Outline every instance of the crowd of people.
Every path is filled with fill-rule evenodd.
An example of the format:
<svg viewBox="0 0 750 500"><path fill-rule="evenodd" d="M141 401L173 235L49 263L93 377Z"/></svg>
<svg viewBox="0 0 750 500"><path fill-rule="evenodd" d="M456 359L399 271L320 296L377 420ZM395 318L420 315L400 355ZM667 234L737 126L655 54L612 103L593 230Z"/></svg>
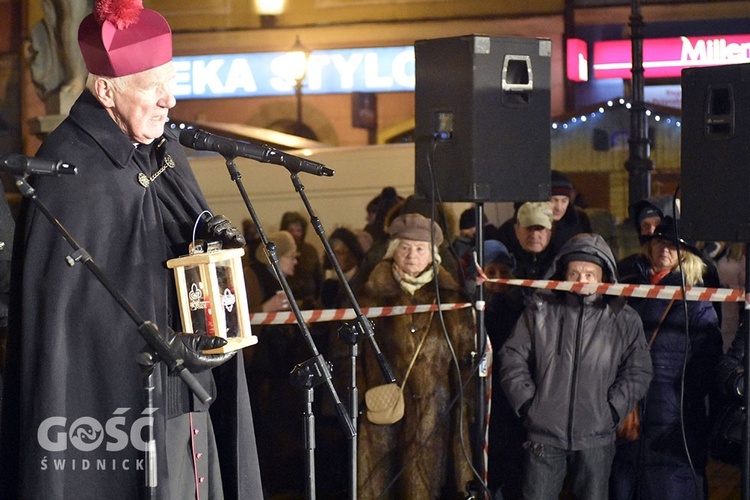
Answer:
<svg viewBox="0 0 750 500"><path fill-rule="evenodd" d="M715 413L738 390L721 391L738 381L737 375L726 383L717 379L717 368L724 360L720 309L707 302L689 302L541 291L489 281L484 284L486 333L494 350L488 435L488 488L494 498L550 498L566 488L577 498L704 498L708 491L706 468ZM713 258L702 248L678 238L679 208L672 196L657 196L632 204L630 220L643 245L640 252L619 260L602 237L592 233L584 212L573 204L574 187L563 173L553 172L553 199L547 202L516 203L514 216L498 228L484 218L484 269L476 269L476 211L472 207L461 214L453 237L441 206L435 210L411 197L401 198L388 187L368 205L383 210L382 226L372 232L373 211L365 228L336 228L329 239L351 289L362 307L474 301L479 273L489 278L553 279L567 281L675 285L724 287ZM442 498L449 492L469 491L476 480L471 465L470 431L477 422L475 394L466 388L476 382L475 316L453 311L438 323L434 312L374 319L375 334L387 359L394 364L397 381L409 374L402 391L406 403L404 420L385 426L367 421L363 393L384 382L371 348L363 344L357 381L361 402L358 472L359 493L364 498ZM344 396L350 388L348 349L335 333L339 324L313 324L316 340L333 362L336 386ZM326 256L320 258L325 275L319 294L307 308L350 308L350 300ZM321 444L323 454L332 449L328 485L341 495L346 491L345 445ZM617 437L617 430L631 425L637 413L637 440ZM336 442L336 420L331 419L325 435ZM299 343L293 365L310 356ZM330 405L320 404L323 419L333 417ZM294 272L312 288L315 276ZM426 342L415 357L416 346L425 328ZM300 214L285 214L283 220L301 220ZM407 271L405 254L415 254ZM464 410L454 406L460 393ZM283 492L290 485L287 478L279 486Z"/></svg>
<svg viewBox="0 0 750 500"><path fill-rule="evenodd" d="M35 203L25 198L19 213L11 266L4 245L0 252L13 277L0 291L7 300L7 334L0 429L0 490L10 498L303 498L309 477L308 451L316 436L306 436L303 418L309 418L306 373L296 370L319 351L330 363L333 385L343 400L351 396L358 410L356 461L329 394L320 390L311 405L318 420L317 493L326 498L344 498L354 476L359 498L554 498L566 490L577 498L702 499L708 495L706 465L717 435L736 442L737 436L715 424L735 414L745 390L743 366L745 324L736 312L706 302L605 296L585 286L601 283L739 285L736 268L744 257L734 245L696 245L679 238L679 207L672 197L653 197L632 204L630 218L641 238L641 251L620 261L575 202L575 189L566 175L553 170L550 201L517 202L513 217L498 227L477 218L473 208L461 214L456 235L447 209L385 187L366 207L367 223L362 229L338 227L329 236L335 259L321 256L306 238L308 222L300 212L283 213L277 231L267 234L279 261L273 265L253 223L243 220L241 231L223 216L211 213L175 134L164 126L174 104L171 29L162 15L137 3L113 10L99 2L80 25L78 41L89 74L85 88L63 123L45 141L38 156L83 166L78 176L30 178L35 193L87 250L72 252ZM254 328L259 343L240 352L215 352L226 342L205 332L183 332L175 283L165 261L186 254L195 238L219 243L225 248L245 247L244 276L252 312L289 311L295 300L300 309L363 307L421 306L426 308L372 319L375 342L368 342L337 321L310 324L313 350L296 325L265 324ZM475 386L482 375L488 375L490 396L486 486L471 432L486 422ZM578 282L581 292L539 291L486 280L510 277ZM491 350L477 345L476 307L440 309L445 304L472 304L480 287L487 293L483 313ZM185 366L210 397L200 397L177 376ZM124 300L111 300L100 284L108 276ZM136 333L155 332L163 342L147 344ZM473 254L481 242L485 269L478 269ZM384 377L383 359L394 373L395 385ZM178 361L160 358L166 345ZM477 241L476 224L483 224L484 242ZM94 256L101 274L87 272ZM0 327L5 329L5 302L0 311Z"/></svg>

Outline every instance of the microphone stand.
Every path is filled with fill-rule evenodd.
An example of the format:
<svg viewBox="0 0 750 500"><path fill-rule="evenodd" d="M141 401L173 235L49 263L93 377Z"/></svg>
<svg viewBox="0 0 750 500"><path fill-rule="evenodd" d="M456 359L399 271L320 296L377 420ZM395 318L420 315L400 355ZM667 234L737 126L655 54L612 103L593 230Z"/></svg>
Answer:
<svg viewBox="0 0 750 500"><path fill-rule="evenodd" d="M484 284L477 285L475 306L477 318L476 325L477 349L477 355L480 365L479 376L477 380L476 394L475 429L473 444L474 467L480 477L481 483L486 483L485 445L487 428L486 381L488 363L486 357L487 336L485 326L485 315ZM476 229L475 242L479 267L484 267L484 205L479 201L476 205ZM483 490L482 485L469 484L469 489L472 493L474 498L479 498L479 491Z"/></svg>
<svg viewBox="0 0 750 500"><path fill-rule="evenodd" d="M291 179L295 189L298 193L311 219L311 223L322 244L336 274L349 299L355 312L357 322L352 325L344 325L339 331L339 338L349 345L349 351L351 371L349 393L349 416L356 429L358 414L358 392L356 378L356 373L358 350L357 344L360 336L364 335L371 343L381 370L387 383L395 382L396 380L387 362L374 337L373 325L362 312L360 307L328 240L321 222L315 213L306 195L304 186L301 182L297 171L291 170ZM357 484L357 443L354 439L349 442L349 461L350 469L349 474L350 498L356 498Z"/></svg>
<svg viewBox="0 0 750 500"><path fill-rule="evenodd" d="M121 293L109 280L85 249L78 244L59 220L51 213L43 202L39 200L33 187L23 177L16 177L16 185L22 195L32 201L37 208L63 238L75 250L65 258L69 266L73 266L77 262L82 262L133 321L137 327L137 331L147 343L148 348L137 356L137 361L141 366L149 411L153 413L154 405L153 397L154 389L153 370L158 361L164 361L171 372L175 372L202 403L207 404L213 399L188 369L184 365L182 359L176 357L171 348L159 333L157 327L152 322L144 320ZM156 447L152 424L149 424L147 449L144 462L145 477L144 484L146 498L156 498L157 476Z"/></svg>
<svg viewBox="0 0 750 500"><path fill-rule="evenodd" d="M269 241L241 180L241 176L231 155L223 155L231 178L238 188L248 211L257 228L261 241L266 248L273 268L277 278L288 299L290 307L303 336L313 354L313 358L295 368L292 373L292 380L304 380L307 388L306 410L304 416L307 453L307 498L315 499L314 456L314 418L312 418L312 386L323 382L334 402L339 419L345 431L347 438L353 441L356 436L356 429L353 424L338 396L332 382L332 377L327 363L319 352L316 346L285 276L280 268L275 244ZM306 371L301 374L297 372L302 370Z"/></svg>

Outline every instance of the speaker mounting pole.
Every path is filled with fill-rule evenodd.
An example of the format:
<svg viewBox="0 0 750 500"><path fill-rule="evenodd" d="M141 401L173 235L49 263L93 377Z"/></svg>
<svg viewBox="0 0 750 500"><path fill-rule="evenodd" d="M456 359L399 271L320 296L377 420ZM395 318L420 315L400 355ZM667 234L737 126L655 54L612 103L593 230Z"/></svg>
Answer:
<svg viewBox="0 0 750 500"><path fill-rule="evenodd" d="M633 203L650 196L650 173L654 166L650 158L650 145L648 137L647 111L644 100L643 42L643 18L640 11L640 0L631 0L630 33L632 52L632 103L630 112L631 124L629 143L629 158L624 166L629 173L629 203Z"/></svg>

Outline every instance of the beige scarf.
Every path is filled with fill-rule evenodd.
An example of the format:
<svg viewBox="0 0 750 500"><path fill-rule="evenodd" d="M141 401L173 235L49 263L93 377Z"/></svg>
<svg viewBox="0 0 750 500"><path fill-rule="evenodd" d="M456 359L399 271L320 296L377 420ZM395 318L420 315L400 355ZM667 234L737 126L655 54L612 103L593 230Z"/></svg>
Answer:
<svg viewBox="0 0 750 500"><path fill-rule="evenodd" d="M395 262L392 265L392 271L394 279L398 282L402 289L403 289L412 295L418 290L426 284L434 280L434 273L432 264L429 265L426 270L417 276L406 275L401 273Z"/></svg>

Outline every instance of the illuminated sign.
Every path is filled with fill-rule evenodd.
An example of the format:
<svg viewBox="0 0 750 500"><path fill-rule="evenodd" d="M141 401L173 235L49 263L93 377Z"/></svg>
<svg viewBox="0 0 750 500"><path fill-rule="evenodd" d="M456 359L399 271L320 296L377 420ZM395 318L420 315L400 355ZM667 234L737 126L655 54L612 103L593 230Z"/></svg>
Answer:
<svg viewBox="0 0 750 500"><path fill-rule="evenodd" d="M175 57L173 61L177 74L173 84L174 96L179 99L194 99L288 95L294 93L294 82L286 73L285 53L279 52ZM311 53L304 88L305 94L333 94L337 93L413 91L415 84L415 59L413 47L397 47L315 51Z"/></svg>
<svg viewBox="0 0 750 500"><path fill-rule="evenodd" d="M644 101L661 106L679 109L682 107L682 90L681 85L677 84L675 85L648 85L644 87Z"/></svg>
<svg viewBox="0 0 750 500"><path fill-rule="evenodd" d="M643 39L643 65L645 78L669 78L680 77L682 69L689 67L711 66L744 63L750 62L750 35L688 37L648 39ZM596 79L621 78L627 79L631 78L632 57L630 40L594 42L593 74Z"/></svg>
<svg viewBox="0 0 750 500"><path fill-rule="evenodd" d="M588 81L588 47L586 42L580 39L571 38L567 40L567 76L569 80L577 82L584 82Z"/></svg>

